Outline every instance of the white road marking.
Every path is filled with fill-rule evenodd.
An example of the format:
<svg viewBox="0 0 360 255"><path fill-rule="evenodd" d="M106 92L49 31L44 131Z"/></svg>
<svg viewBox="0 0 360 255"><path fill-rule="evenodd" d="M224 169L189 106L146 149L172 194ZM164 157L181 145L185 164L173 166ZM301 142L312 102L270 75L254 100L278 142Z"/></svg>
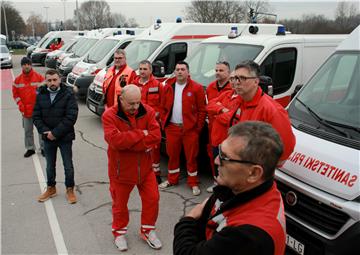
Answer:
<svg viewBox="0 0 360 255"><path fill-rule="evenodd" d="M53 205L51 199L50 199L45 202L44 202L48 218L52 233L55 243L57 251L57 254L62 254L64 255L69 254L68 253L64 240L59 224ZM42 192L44 191L47 185L46 182L40 162L37 154L34 154L32 157L36 171L41 191Z"/></svg>

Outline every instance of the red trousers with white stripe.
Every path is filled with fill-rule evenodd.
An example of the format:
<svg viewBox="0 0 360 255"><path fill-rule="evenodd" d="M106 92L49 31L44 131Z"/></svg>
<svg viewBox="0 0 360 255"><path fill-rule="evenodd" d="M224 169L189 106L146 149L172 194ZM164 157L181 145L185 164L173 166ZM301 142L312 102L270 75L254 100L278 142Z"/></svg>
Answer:
<svg viewBox="0 0 360 255"><path fill-rule="evenodd" d="M170 184L177 184L179 180L180 172L180 156L182 147L183 145L187 164L187 172L188 176L187 180L187 184L191 187L198 185L199 181L197 175L197 159L199 147L199 135L197 131L188 131L184 132L182 127L175 125L170 123L165 129L166 137L166 147L167 153L169 157L168 166L168 180Z"/></svg>
<svg viewBox="0 0 360 255"><path fill-rule="evenodd" d="M141 198L142 203L141 220L141 231L144 232L155 229L155 224L158 216L159 208L159 196L158 185L154 173L150 172L140 184L136 184ZM129 222L129 214L127 205L131 191L132 191L135 185L133 184L127 184L119 183L113 180L110 180L110 191L112 199L112 211L113 217L112 228L112 232L115 238L119 235L126 234L127 230L127 226Z"/></svg>
<svg viewBox="0 0 360 255"><path fill-rule="evenodd" d="M152 159L152 168L156 176L160 176L161 173L160 168L160 143L153 148L151 153Z"/></svg>

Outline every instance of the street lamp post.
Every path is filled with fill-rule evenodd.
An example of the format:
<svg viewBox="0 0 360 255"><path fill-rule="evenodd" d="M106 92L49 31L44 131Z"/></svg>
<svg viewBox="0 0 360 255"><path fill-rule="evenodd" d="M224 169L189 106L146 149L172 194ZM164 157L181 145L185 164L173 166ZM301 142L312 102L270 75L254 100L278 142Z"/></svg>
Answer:
<svg viewBox="0 0 360 255"><path fill-rule="evenodd" d="M3 8L4 18L5 31L6 35L6 40L9 41L8 28L7 24L6 13L5 8L4 1L1 2L1 7ZM1 9L0 12L1 14Z"/></svg>
<svg viewBox="0 0 360 255"><path fill-rule="evenodd" d="M66 0L61 0L63 3L64 18L63 23L63 30L66 30L65 24L66 18L66 7L65 9L66 4Z"/></svg>
<svg viewBox="0 0 360 255"><path fill-rule="evenodd" d="M46 6L44 7L46 11L46 20L47 28L47 32L49 32L49 28L48 13L48 8L50 7Z"/></svg>

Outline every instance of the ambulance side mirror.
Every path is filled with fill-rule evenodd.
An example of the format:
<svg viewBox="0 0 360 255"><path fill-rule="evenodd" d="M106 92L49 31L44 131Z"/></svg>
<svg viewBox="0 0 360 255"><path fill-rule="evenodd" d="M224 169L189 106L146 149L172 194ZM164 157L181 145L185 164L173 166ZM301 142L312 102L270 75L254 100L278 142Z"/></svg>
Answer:
<svg viewBox="0 0 360 255"><path fill-rule="evenodd" d="M158 60L156 61L152 64L153 74L156 77L164 77L165 75L165 66L163 62L164 61Z"/></svg>
<svg viewBox="0 0 360 255"><path fill-rule="evenodd" d="M259 85L264 93L268 94L269 96L273 97L273 82L271 77L267 76L260 76L259 79Z"/></svg>
<svg viewBox="0 0 360 255"><path fill-rule="evenodd" d="M303 86L303 84L300 84L296 85L296 86L293 93L291 94L291 98L292 100L295 96L300 90Z"/></svg>

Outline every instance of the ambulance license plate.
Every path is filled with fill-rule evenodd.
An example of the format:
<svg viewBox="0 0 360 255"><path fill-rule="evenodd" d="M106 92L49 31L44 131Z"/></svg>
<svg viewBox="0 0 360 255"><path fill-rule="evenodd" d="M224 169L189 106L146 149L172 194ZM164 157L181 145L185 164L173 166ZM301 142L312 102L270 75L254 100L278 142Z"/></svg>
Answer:
<svg viewBox="0 0 360 255"><path fill-rule="evenodd" d="M294 238L287 234L286 239L286 245L297 253L297 254L304 255L305 246Z"/></svg>
<svg viewBox="0 0 360 255"><path fill-rule="evenodd" d="M96 112L96 107L90 104L89 105L89 109L94 112Z"/></svg>

